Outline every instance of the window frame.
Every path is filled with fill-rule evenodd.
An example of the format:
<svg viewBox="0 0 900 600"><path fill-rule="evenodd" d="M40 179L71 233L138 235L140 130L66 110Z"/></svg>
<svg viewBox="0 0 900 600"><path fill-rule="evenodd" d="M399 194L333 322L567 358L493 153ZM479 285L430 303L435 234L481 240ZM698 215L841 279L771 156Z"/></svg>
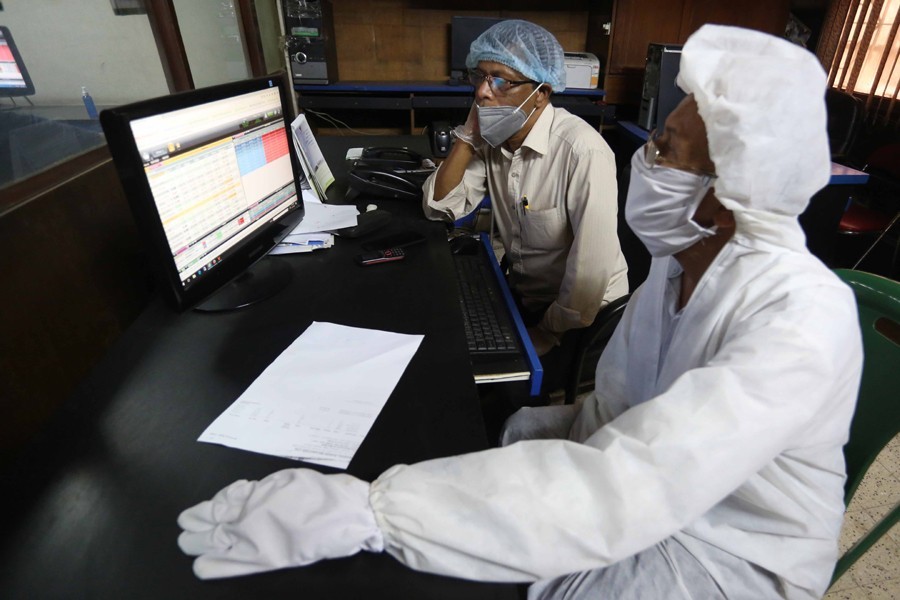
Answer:
<svg viewBox="0 0 900 600"><path fill-rule="evenodd" d="M0 217L53 188L66 184L80 175L98 167L111 159L106 143L3 187L0 203ZM144 0L152 32L157 45L162 66L170 93L195 89L186 52L179 28L173 0ZM256 15L256 0L233 0L239 26L244 53L253 77L267 75Z"/></svg>
<svg viewBox="0 0 900 600"><path fill-rule="evenodd" d="M824 23L822 36L817 49L817 55L828 72L828 85L834 88L852 94L864 101L868 120L873 123L900 125L900 111L892 115L898 99L898 85L891 89L887 85L900 67L900 57L895 55L900 45L900 15L895 16L886 40L886 44L879 56L879 66L872 81L864 91L859 91L858 79L868 54L875 49L871 44L876 30L884 21L883 17L892 7L900 13L900 0L835 0L830 6ZM860 11L864 15L862 19L856 20ZM890 56L894 56L894 61L889 65ZM874 19L867 15L878 15ZM883 81L885 75L889 80Z"/></svg>

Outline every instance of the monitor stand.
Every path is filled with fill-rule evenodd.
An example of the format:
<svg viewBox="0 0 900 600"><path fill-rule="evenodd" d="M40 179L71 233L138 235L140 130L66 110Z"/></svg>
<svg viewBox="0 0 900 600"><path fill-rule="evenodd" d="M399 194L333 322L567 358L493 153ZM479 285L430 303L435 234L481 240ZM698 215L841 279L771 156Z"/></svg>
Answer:
<svg viewBox="0 0 900 600"><path fill-rule="evenodd" d="M16 103L15 96L4 96L0 95L0 98L7 98L12 101L12 105L6 105L0 106L0 111L5 110L16 110L21 109L26 107L24 105L20 105ZM33 108L35 106L28 96L22 96L28 103L29 107Z"/></svg>
<svg viewBox="0 0 900 600"><path fill-rule="evenodd" d="M243 273L193 309L200 312L217 312L233 310L250 306L273 296L285 288L290 282L292 278L292 271L286 262L276 259L266 258L257 262Z"/></svg>

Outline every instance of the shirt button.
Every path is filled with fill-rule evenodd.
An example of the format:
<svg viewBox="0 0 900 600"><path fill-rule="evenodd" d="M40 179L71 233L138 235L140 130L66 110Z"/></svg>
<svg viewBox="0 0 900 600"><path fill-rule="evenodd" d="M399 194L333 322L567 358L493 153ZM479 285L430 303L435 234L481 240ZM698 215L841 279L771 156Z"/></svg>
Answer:
<svg viewBox="0 0 900 600"><path fill-rule="evenodd" d="M518 178L519 174L516 172L515 172L511 174L512 179L513 178Z"/></svg>

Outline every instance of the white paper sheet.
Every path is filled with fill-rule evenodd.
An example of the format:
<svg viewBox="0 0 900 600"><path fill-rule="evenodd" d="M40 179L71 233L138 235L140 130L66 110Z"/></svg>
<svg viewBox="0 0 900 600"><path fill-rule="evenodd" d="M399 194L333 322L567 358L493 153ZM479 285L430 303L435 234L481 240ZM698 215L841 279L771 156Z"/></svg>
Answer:
<svg viewBox="0 0 900 600"><path fill-rule="evenodd" d="M305 204L311 203L318 204L323 204L319 198L317 194L310 190L302 189L302 197Z"/></svg>
<svg viewBox="0 0 900 600"><path fill-rule="evenodd" d="M393 333L318 322L313 322L250 386L244 393L203 432L198 441L219 444L260 453L292 458L321 465L345 469L365 437L419 346L424 336Z"/></svg>
<svg viewBox="0 0 900 600"><path fill-rule="evenodd" d="M304 205L305 213L303 219L291 233L295 234L320 232L355 226L357 222L358 209L353 205L329 205L318 203L308 203Z"/></svg>

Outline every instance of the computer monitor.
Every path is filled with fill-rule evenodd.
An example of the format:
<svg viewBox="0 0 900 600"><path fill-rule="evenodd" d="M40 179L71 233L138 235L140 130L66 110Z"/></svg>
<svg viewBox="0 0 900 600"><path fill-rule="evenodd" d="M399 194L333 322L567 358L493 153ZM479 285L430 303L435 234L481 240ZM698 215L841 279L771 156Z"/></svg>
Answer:
<svg viewBox="0 0 900 600"><path fill-rule="evenodd" d="M450 84L467 83L467 74L466 59L469 53L471 44L476 38L493 25L504 20L499 18L456 16L451 18L451 49Z"/></svg>
<svg viewBox="0 0 900 600"><path fill-rule="evenodd" d="M33 95L35 91L34 86L8 27L0 26L0 97L23 96Z"/></svg>
<svg viewBox="0 0 900 600"><path fill-rule="evenodd" d="M225 310L250 305L273 295L290 282L290 267L276 258L259 261L302 220L303 212L299 166L290 144L288 89L283 75L235 82L143 101L103 111L99 118L151 265L161 283L162 293L176 309Z"/></svg>

